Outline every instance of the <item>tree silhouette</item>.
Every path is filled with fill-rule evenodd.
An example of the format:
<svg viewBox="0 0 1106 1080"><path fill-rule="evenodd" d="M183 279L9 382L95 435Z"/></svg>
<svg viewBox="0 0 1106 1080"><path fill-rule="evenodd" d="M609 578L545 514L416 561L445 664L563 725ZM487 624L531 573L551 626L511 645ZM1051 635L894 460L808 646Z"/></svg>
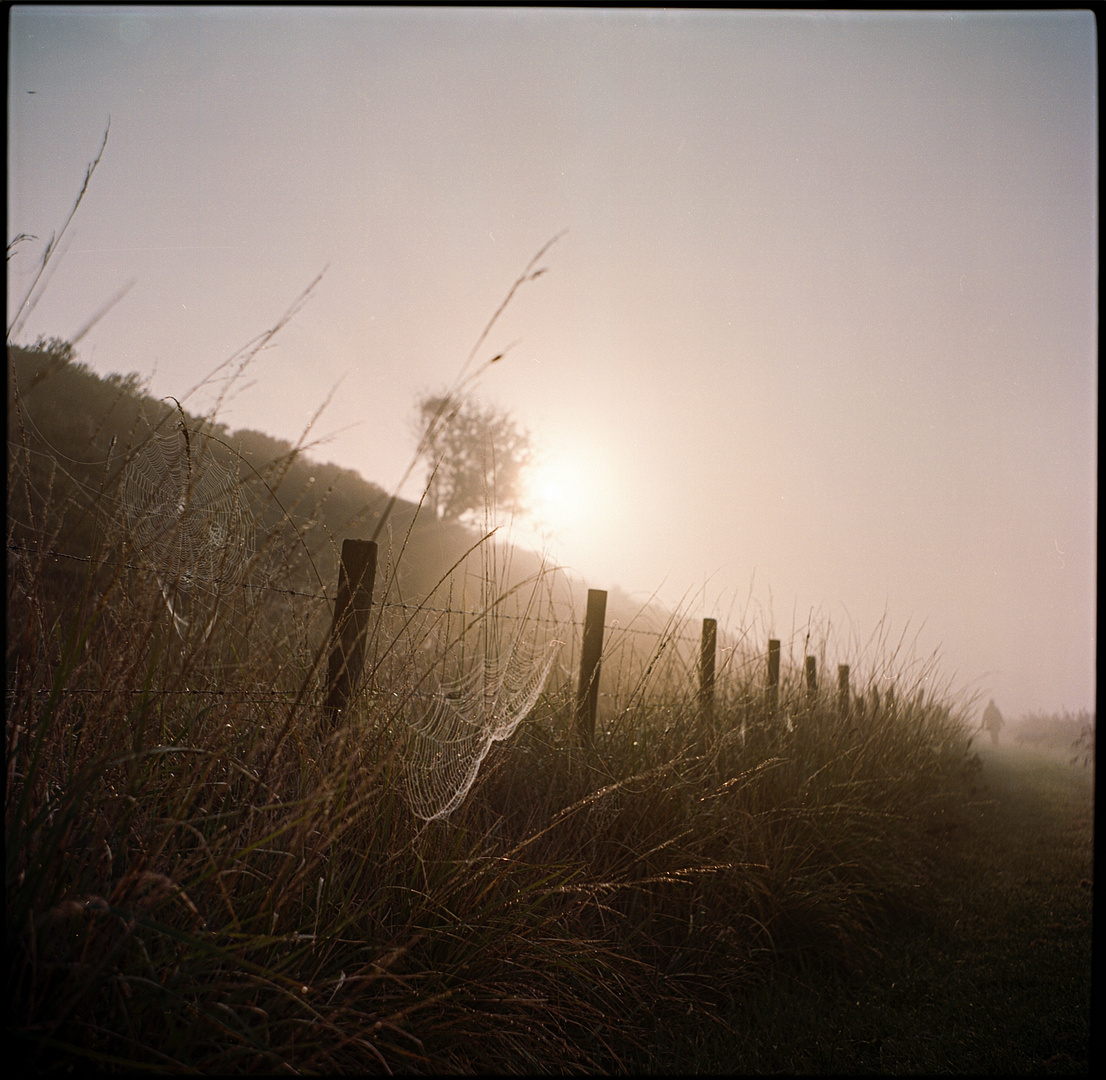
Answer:
<svg viewBox="0 0 1106 1080"><path fill-rule="evenodd" d="M529 432L517 425L509 413L491 406L483 406L470 397L430 394L417 401L415 424L420 436L419 454L426 468L426 488L429 506L440 521L457 521L482 514L486 507L509 514L525 512L524 489L525 475L533 456Z"/></svg>

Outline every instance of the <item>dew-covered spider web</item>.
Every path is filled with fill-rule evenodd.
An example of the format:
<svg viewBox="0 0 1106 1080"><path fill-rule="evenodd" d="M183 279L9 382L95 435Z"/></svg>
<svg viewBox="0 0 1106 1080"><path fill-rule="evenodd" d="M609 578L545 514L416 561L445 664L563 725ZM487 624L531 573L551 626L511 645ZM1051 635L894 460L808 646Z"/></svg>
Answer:
<svg viewBox="0 0 1106 1080"><path fill-rule="evenodd" d="M541 647L525 642L521 631L501 650L492 646L463 676L440 685L434 692L417 696L407 712L402 751L406 791L412 812L428 822L448 815L459 806L469 792L493 743L509 738L535 707L552 669L560 642L555 640Z"/></svg>
<svg viewBox="0 0 1106 1080"><path fill-rule="evenodd" d="M217 461L205 436L182 425L171 435L152 434L128 466L122 484L123 510L135 557L145 567L154 572L175 625L182 634L189 624L189 611L196 607L194 593L199 592L216 600L242 580L252 549L252 516L234 472ZM213 612L204 635L209 635L215 617Z"/></svg>

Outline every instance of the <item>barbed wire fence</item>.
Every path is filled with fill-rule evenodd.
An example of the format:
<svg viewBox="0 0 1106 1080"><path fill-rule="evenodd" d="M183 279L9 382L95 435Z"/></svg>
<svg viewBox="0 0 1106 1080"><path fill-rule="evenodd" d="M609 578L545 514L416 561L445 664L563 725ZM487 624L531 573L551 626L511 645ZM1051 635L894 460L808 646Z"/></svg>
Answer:
<svg viewBox="0 0 1106 1080"><path fill-rule="evenodd" d="M698 635L687 631L693 619L673 617L664 627L635 626L616 619L603 624L597 714L615 715L634 705L660 709L697 698L702 706L717 677L728 674L744 686L754 678L751 668L764 662L765 652L739 651L747 634L728 635L720 645L715 619L703 620L713 628ZM560 616L496 610L494 619L524 624L550 634L568 637L551 679L551 692L570 694L593 676L580 673L581 645L588 622L574 613ZM430 601L375 599L372 606L380 613L407 622L413 615L425 619L458 618L471 628L489 616L489 612ZM337 598L338 588L318 590L232 578L212 578L209 583L224 588L234 588L253 595L267 594L280 598L292 598L333 610ZM134 689L131 693L193 697L209 696L238 703L270 704L294 700L296 692L290 689L269 691L195 687L162 691ZM97 561L91 556L9 542L7 552L24 557L34 556L89 565ZM778 641L770 638L767 653L771 669L764 674L766 691L779 686ZM174 569L123 560L121 568L165 579ZM813 690L810 656L803 671L804 686ZM324 705L325 687L319 687L311 703ZM379 618L374 624L374 637L387 636ZM704 636L711 634L709 657L704 651ZM96 691L70 688L65 693L90 694Z"/></svg>

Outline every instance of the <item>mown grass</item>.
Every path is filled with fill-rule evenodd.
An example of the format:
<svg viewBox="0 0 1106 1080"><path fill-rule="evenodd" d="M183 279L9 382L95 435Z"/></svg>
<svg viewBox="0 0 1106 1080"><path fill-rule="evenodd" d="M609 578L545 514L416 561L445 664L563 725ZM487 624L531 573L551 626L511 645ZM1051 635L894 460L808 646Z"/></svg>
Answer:
<svg viewBox="0 0 1106 1080"><path fill-rule="evenodd" d="M684 1031L668 1046L665 1068L685 1071L807 1074L1086 1075L1089 1069L1092 986L1093 771L1070 763L1070 756L1002 748L982 750L982 768L964 821L945 835L933 871L920 892L916 916L884 935L868 961L855 971L827 969L813 956L803 965L777 966L725 1016L730 1030Z"/></svg>

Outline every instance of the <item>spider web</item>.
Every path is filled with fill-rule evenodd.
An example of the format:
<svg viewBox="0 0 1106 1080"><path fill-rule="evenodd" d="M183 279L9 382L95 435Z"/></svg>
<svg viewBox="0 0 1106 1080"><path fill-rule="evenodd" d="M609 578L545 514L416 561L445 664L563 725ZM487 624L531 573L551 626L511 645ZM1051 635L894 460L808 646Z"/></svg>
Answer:
<svg viewBox="0 0 1106 1080"><path fill-rule="evenodd" d="M216 597L242 579L252 548L252 514L242 498L237 476L208 453L206 440L182 426L171 436L152 435L129 465L123 479L123 506L128 530L139 559L154 572L170 612L179 631L188 626L183 600L198 587ZM204 634L209 634L214 621L214 614Z"/></svg>
<svg viewBox="0 0 1106 1080"><path fill-rule="evenodd" d="M510 737L537 702L553 666L561 642L553 641L540 649L523 643L520 635L514 638L505 656L485 656L466 676L440 686L428 699L418 700L409 715L402 750L406 791L412 812L427 822L451 814L467 796L492 745Z"/></svg>

